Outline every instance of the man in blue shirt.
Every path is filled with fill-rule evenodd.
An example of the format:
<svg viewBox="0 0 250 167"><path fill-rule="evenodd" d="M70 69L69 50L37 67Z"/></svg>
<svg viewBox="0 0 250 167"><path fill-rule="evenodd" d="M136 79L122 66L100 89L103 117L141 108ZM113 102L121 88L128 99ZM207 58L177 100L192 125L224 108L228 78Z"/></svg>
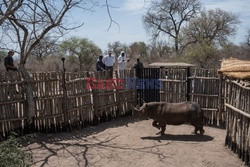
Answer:
<svg viewBox="0 0 250 167"><path fill-rule="evenodd" d="M106 55L103 59L103 61L105 65L106 69L108 72L110 78L113 78L113 67L115 63L115 58L112 54L112 52L113 51L109 50L108 55Z"/></svg>

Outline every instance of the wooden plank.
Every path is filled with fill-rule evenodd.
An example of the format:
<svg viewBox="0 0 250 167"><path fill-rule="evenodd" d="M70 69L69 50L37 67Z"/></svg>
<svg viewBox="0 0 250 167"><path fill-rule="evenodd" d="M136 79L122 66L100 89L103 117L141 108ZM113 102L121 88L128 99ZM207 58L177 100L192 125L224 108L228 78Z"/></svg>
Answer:
<svg viewBox="0 0 250 167"><path fill-rule="evenodd" d="M209 97L214 98L218 98L219 96L220 95L207 94L200 94L194 93L190 93L190 95L195 96Z"/></svg>
<svg viewBox="0 0 250 167"><path fill-rule="evenodd" d="M194 76L190 77L187 78L191 79L197 79L210 80L219 80L219 78L217 77L201 77L197 76Z"/></svg>
<svg viewBox="0 0 250 167"><path fill-rule="evenodd" d="M244 86L236 81L229 81L231 82L246 90L250 90L250 87L248 87Z"/></svg>
<svg viewBox="0 0 250 167"><path fill-rule="evenodd" d="M225 103L224 105L229 108L242 115L250 119L250 114L245 112L246 111L243 111L229 104Z"/></svg>

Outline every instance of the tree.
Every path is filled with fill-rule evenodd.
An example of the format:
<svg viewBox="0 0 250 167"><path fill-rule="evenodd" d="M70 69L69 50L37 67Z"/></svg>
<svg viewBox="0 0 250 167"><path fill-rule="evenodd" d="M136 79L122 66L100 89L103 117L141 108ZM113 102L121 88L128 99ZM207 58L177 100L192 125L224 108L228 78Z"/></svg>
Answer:
<svg viewBox="0 0 250 167"><path fill-rule="evenodd" d="M171 48L163 41L156 41L152 42L152 43L150 47L150 54L151 56L160 57L165 57L171 53Z"/></svg>
<svg viewBox="0 0 250 167"><path fill-rule="evenodd" d="M247 45L245 46L250 47L250 28L247 32L246 37L245 35L245 40L244 45Z"/></svg>
<svg viewBox="0 0 250 167"><path fill-rule="evenodd" d="M195 64L199 66L199 67L206 68L218 68L220 63L219 61L221 58L218 51L214 46L208 45L207 45L196 44L191 47L189 47L185 54L183 58L185 60L189 63Z"/></svg>
<svg viewBox="0 0 250 167"><path fill-rule="evenodd" d="M41 40L38 45L37 44L31 52L31 55L34 55L37 59L41 61L48 56L53 56L55 54L60 54L60 47L57 43L57 40L55 39L51 39L48 37L46 37L42 39Z"/></svg>
<svg viewBox="0 0 250 167"><path fill-rule="evenodd" d="M4 57L8 54L4 51L1 51L0 49L0 63L2 63L4 59Z"/></svg>
<svg viewBox="0 0 250 167"><path fill-rule="evenodd" d="M66 21L67 16L70 12L72 10L78 7L84 8L83 4L87 5L87 2L92 2L91 0L87 1L77 0L66 0L62 1L44 0L23 0L22 5L14 12L12 12L2 24L1 27L4 33L5 37L7 43L11 43L11 45L17 45L20 56L20 70L23 75L24 80L29 83L30 77L25 65L28 58L37 45L47 36L51 36L62 35L64 30L71 30L80 26ZM29 109L28 114L29 120L30 122L35 115L35 105L33 97L33 93L31 84L27 84L26 93L27 100ZM71 25L73 27L68 27Z"/></svg>
<svg viewBox="0 0 250 167"><path fill-rule="evenodd" d="M66 55L71 57L71 59L74 63L74 57L78 57L79 67L81 71L86 70L88 71L93 64L94 63L96 62L98 57L102 52L100 48L98 47L92 42L85 38L79 38L73 37L69 39L64 41L63 41L61 45L62 49Z"/></svg>
<svg viewBox="0 0 250 167"><path fill-rule="evenodd" d="M129 46L130 50L130 55L131 57L140 56L144 57L148 56L148 48L146 44L147 43L141 42L135 42L133 43Z"/></svg>
<svg viewBox="0 0 250 167"><path fill-rule="evenodd" d="M7 19L8 19L9 16L13 14L22 6L23 2L23 0L2 0L2 2L0 2L0 25Z"/></svg>
<svg viewBox="0 0 250 167"><path fill-rule="evenodd" d="M113 51L114 52L116 57L118 57L119 56L121 51L125 51L126 53L127 49L127 45L126 44L122 44L120 41L116 41L112 43L109 43L108 45L108 49Z"/></svg>
<svg viewBox="0 0 250 167"><path fill-rule="evenodd" d="M207 45L218 44L224 44L228 41L228 37L234 35L236 31L236 27L239 22L238 16L230 12L225 11L221 9L216 9L214 10L207 10L209 11L204 10L194 19L190 21L189 25L185 28L184 32L184 36L186 44L187 46L187 43L197 43L195 42L202 43Z"/></svg>
<svg viewBox="0 0 250 167"><path fill-rule="evenodd" d="M159 0L161 1L156 0L154 1L153 2L144 17L143 15L143 20L145 27L148 32L148 33L152 34L154 38L159 36L161 34L166 35L173 39L174 39L174 44L176 53L178 53L180 48L179 49L180 41L180 35L183 25L188 22L200 11L201 5L200 1L198 0Z"/></svg>

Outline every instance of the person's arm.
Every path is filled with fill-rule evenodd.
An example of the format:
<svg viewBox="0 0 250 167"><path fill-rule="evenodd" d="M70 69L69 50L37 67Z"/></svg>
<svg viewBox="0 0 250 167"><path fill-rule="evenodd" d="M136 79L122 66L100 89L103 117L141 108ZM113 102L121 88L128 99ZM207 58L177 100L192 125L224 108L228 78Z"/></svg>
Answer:
<svg viewBox="0 0 250 167"><path fill-rule="evenodd" d="M121 55L120 57L119 55L118 59L118 63L122 63L122 59L123 60Z"/></svg>
<svg viewBox="0 0 250 167"><path fill-rule="evenodd" d="M6 68L14 70L18 70L17 67L10 65L9 65L11 60L9 59L11 58L5 57L4 62L4 64Z"/></svg>
<svg viewBox="0 0 250 167"><path fill-rule="evenodd" d="M113 56L113 67L114 67L117 60L115 56Z"/></svg>
<svg viewBox="0 0 250 167"><path fill-rule="evenodd" d="M97 61L96 64L96 69L98 72L99 68L99 61Z"/></svg>
<svg viewBox="0 0 250 167"><path fill-rule="evenodd" d="M133 68L137 68L137 64L136 62L133 66Z"/></svg>
<svg viewBox="0 0 250 167"><path fill-rule="evenodd" d="M104 63L102 62L100 62L100 68L104 70L105 70L106 67Z"/></svg>
<svg viewBox="0 0 250 167"><path fill-rule="evenodd" d="M141 64L141 68L144 68L144 66L142 62Z"/></svg>
<svg viewBox="0 0 250 167"><path fill-rule="evenodd" d="M102 61L106 67L106 58L108 57L104 56L102 60Z"/></svg>

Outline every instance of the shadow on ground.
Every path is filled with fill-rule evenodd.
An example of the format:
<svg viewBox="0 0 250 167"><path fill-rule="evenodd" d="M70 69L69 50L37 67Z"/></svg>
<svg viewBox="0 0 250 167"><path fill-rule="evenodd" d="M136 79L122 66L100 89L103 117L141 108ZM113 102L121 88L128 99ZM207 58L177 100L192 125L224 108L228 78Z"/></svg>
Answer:
<svg viewBox="0 0 250 167"><path fill-rule="evenodd" d="M35 142L35 143L44 142L52 144L55 142L69 140L81 140L91 135L99 133L105 130L110 128L114 128L122 126L128 126L129 123L134 123L142 120L144 120L134 116L128 116L126 117L120 117L122 118L112 120L112 121L101 123L96 126L88 126L78 130L75 130L71 132L65 132L49 133L51 134L45 133L36 133L32 138L28 138L22 137L22 145L25 146L29 145Z"/></svg>
<svg viewBox="0 0 250 167"><path fill-rule="evenodd" d="M206 135L178 135L164 134L166 135L155 136L151 136L141 137L141 139L146 140L155 140L159 141L163 140L176 141L187 141L194 142L192 141L199 142L205 142L212 141L214 138L210 136Z"/></svg>
<svg viewBox="0 0 250 167"><path fill-rule="evenodd" d="M29 152L33 152L36 149L45 151L47 155L40 160L34 161L32 165L41 164L38 166L48 166L49 159L52 157L59 157L58 153L61 151L65 151L73 157L74 157L78 165L76 166L95 166L95 164L90 164L87 155L89 149L101 148L103 149L110 150L111 153L115 150L126 150L142 152L151 147L136 148L132 148L128 146L117 146L112 144L113 140L119 136L108 136L107 138L100 140L94 136L92 139L93 143L89 143L87 137L92 135L97 134L105 130L110 128L114 128L122 126L129 126L130 123L134 123L143 120L133 116L125 117L119 119L113 120L109 122L101 123L97 126L90 126L76 131L70 132L52 133L54 134L36 133L35 137L29 138L23 138L22 143L22 147L27 147ZM70 150L71 147L77 147L83 150L76 155L75 153ZM29 148L29 144L30 145L34 143L39 146L35 148ZM72 140L80 141L76 143L68 143ZM159 152L157 155L162 156ZM153 154L157 154L149 152L147 153ZM79 157L81 154L81 160ZM54 148L50 147L53 145ZM106 155L101 155L104 156Z"/></svg>

